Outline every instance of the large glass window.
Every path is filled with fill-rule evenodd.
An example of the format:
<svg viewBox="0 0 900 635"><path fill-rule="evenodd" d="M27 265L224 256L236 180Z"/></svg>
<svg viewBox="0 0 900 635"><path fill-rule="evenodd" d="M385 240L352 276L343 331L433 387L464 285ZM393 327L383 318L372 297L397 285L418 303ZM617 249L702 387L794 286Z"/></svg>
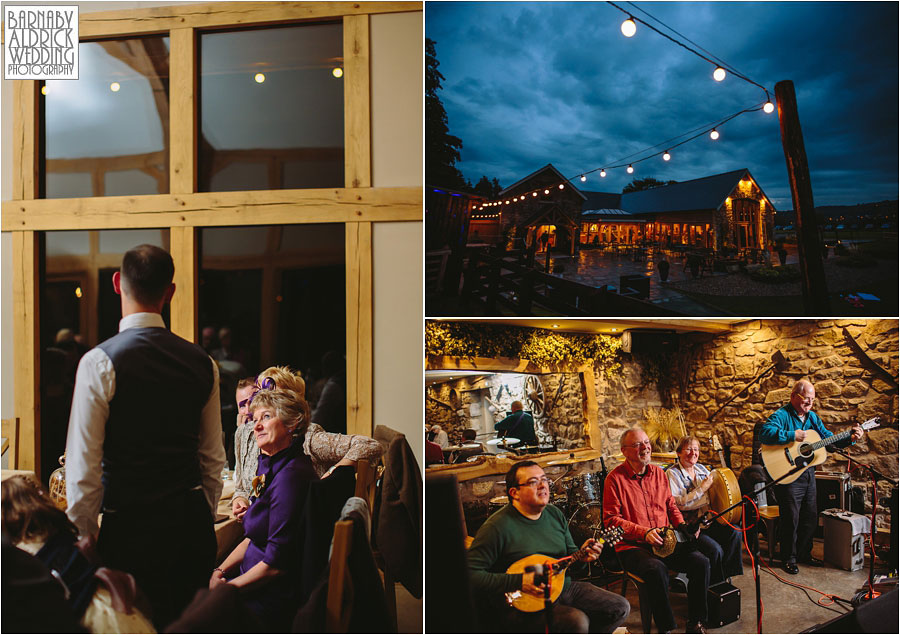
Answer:
<svg viewBox="0 0 900 635"><path fill-rule="evenodd" d="M52 231L43 233L39 284L40 311L41 471L42 482L46 483L50 473L59 466L57 459L65 450L68 421L77 366L82 355L97 344L116 334L122 314L120 298L113 290L112 276L120 267L123 254L132 247L146 243L169 249L169 229L140 229L136 230ZM164 322L169 325L169 309L167 304L163 313Z"/></svg>
<svg viewBox="0 0 900 635"><path fill-rule="evenodd" d="M228 191L274 189L344 187L343 41L341 23L318 23L283 27L202 33L199 39L200 63L200 133L198 143L198 191Z"/></svg>
<svg viewBox="0 0 900 635"><path fill-rule="evenodd" d="M272 365L287 366L301 373L306 382L306 397L313 413L313 420L332 432L346 432L346 393L344 361L346 348L344 226L338 223L284 226L204 228L200 231L201 257L199 295L200 343L219 364L221 381L222 419L229 465L233 465L233 436L236 426L235 388L241 378L253 376Z"/></svg>
<svg viewBox="0 0 900 635"><path fill-rule="evenodd" d="M43 121L41 140L41 197L54 198L169 193L169 37L148 36L132 39L83 42L79 45L79 80L48 80L41 90Z"/></svg>

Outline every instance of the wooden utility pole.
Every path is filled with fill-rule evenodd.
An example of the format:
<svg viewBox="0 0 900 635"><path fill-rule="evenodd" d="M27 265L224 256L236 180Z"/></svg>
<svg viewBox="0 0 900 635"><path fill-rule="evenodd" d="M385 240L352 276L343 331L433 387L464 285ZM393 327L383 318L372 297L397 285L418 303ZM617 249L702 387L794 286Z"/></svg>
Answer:
<svg viewBox="0 0 900 635"><path fill-rule="evenodd" d="M774 85L782 140L796 220L803 300L806 316L830 316L831 311L822 258L822 251L817 228L809 170L797 108L793 81L785 80Z"/></svg>

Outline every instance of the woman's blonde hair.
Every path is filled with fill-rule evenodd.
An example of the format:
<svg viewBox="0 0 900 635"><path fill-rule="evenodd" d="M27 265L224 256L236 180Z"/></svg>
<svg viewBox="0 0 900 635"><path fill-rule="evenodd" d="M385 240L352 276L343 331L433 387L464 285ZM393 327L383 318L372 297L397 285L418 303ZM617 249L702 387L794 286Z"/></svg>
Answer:
<svg viewBox="0 0 900 635"><path fill-rule="evenodd" d="M676 454L680 454L686 445L690 443L696 441L700 447L702 444L699 438L694 435L684 435L678 442L676 449Z"/></svg>
<svg viewBox="0 0 900 635"><path fill-rule="evenodd" d="M68 531L74 536L79 532L63 511L59 509L33 481L21 475L15 475L3 481L0 487L0 499L2 499L2 515L3 531L14 544L27 540L38 540L45 539L61 531Z"/></svg>
<svg viewBox="0 0 900 635"><path fill-rule="evenodd" d="M302 395L293 390L276 388L275 390L262 390L256 393L251 402L249 408L251 416L259 408L271 408L282 422L291 432L293 436L303 438L309 425L310 416L308 404Z"/></svg>
<svg viewBox="0 0 900 635"><path fill-rule="evenodd" d="M275 389L286 389L298 393L301 398L305 398L305 383L299 371L293 371L289 366L273 366L266 369L260 373L257 379L257 385L261 387L263 378L271 378L275 383Z"/></svg>

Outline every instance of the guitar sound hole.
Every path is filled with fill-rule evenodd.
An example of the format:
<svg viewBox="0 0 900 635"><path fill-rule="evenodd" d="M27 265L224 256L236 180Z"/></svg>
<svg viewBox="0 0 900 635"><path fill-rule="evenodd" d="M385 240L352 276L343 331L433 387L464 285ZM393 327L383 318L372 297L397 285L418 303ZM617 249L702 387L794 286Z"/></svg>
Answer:
<svg viewBox="0 0 900 635"><path fill-rule="evenodd" d="M800 455L806 458L810 457L812 454L809 444L803 443L798 449Z"/></svg>

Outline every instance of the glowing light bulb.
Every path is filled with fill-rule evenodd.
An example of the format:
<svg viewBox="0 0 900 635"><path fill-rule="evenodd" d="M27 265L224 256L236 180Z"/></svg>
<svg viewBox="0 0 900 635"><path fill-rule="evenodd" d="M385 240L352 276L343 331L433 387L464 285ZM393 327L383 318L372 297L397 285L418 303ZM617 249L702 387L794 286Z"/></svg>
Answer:
<svg viewBox="0 0 900 635"><path fill-rule="evenodd" d="M506 199L505 204L508 205L510 201L508 199L507 201Z"/></svg>
<svg viewBox="0 0 900 635"><path fill-rule="evenodd" d="M343 69L339 67L335 67L332 71L332 75L336 78L340 78L344 75Z"/></svg>
<svg viewBox="0 0 900 635"><path fill-rule="evenodd" d="M564 184L559 184L559 188L560 190L564 189Z"/></svg>
<svg viewBox="0 0 900 635"><path fill-rule="evenodd" d="M713 129L710 133L710 138L713 140L718 140L719 138L719 134L717 130Z"/></svg>
<svg viewBox="0 0 900 635"><path fill-rule="evenodd" d="M521 197L520 195L520 200L524 200L525 198L525 197L523 194Z"/></svg>
<svg viewBox="0 0 900 635"><path fill-rule="evenodd" d="M117 92L119 91L121 87L119 83L117 82L112 82L110 85L110 90L113 92Z"/></svg>
<svg viewBox="0 0 900 635"><path fill-rule="evenodd" d="M726 71L720 66L714 70L713 77L715 80L720 82L724 80L726 76Z"/></svg>
<svg viewBox="0 0 900 635"><path fill-rule="evenodd" d="M771 101L767 101L765 105L763 107L763 111L768 114L770 114L774 111L775 107L772 103Z"/></svg>
<svg viewBox="0 0 900 635"><path fill-rule="evenodd" d="M622 34L626 37L631 37L635 35L636 31L636 25L632 18L630 17L621 24L621 30Z"/></svg>
<svg viewBox="0 0 900 635"><path fill-rule="evenodd" d="M75 294L77 298L80 298L84 295L80 286L77 286L75 290Z"/></svg>
<svg viewBox="0 0 900 635"><path fill-rule="evenodd" d="M549 194L549 189L545 189L544 192L544 194Z"/></svg>
<svg viewBox="0 0 900 635"><path fill-rule="evenodd" d="M45 85L41 87L41 93L42 95L46 95L47 93L47 86Z"/></svg>
<svg viewBox="0 0 900 635"><path fill-rule="evenodd" d="M632 174L634 171L633 165L629 164L626 171L627 171L628 174Z"/></svg>
<svg viewBox="0 0 900 635"><path fill-rule="evenodd" d="M581 175L580 178L581 181L584 182L586 181L586 177L585 175Z"/></svg>
<svg viewBox="0 0 900 635"><path fill-rule="evenodd" d="M266 78L265 74L261 73L257 73L254 77L254 81L257 83L263 83L266 79Z"/></svg>
<svg viewBox="0 0 900 635"><path fill-rule="evenodd" d="M605 177L606 176L606 172L605 169L602 169L600 173L601 178Z"/></svg>
<svg viewBox="0 0 900 635"><path fill-rule="evenodd" d="M533 192L532 195L534 197L538 196L537 195L537 192Z"/></svg>
<svg viewBox="0 0 900 635"><path fill-rule="evenodd" d="M671 156L669 152L667 150L663 155L662 157L664 161L669 161L671 158Z"/></svg>

